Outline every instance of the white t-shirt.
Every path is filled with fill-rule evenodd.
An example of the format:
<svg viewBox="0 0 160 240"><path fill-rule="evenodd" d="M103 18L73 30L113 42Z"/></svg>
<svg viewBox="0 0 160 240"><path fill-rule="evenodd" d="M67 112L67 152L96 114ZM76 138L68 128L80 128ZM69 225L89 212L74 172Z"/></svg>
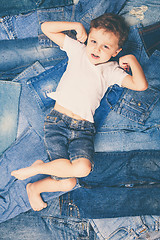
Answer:
<svg viewBox="0 0 160 240"><path fill-rule="evenodd" d="M117 62L109 62L98 65L93 65L89 60L86 53L86 46L75 40L71 38L66 35L64 42L63 50L67 52L68 58L68 63L67 68L62 77L57 87L56 92L52 92L47 95L55 101L60 105L78 115L87 121L94 122L93 117L95 111L98 107L108 87L112 85L117 84L121 86L122 81L127 74L124 70L120 68Z"/></svg>

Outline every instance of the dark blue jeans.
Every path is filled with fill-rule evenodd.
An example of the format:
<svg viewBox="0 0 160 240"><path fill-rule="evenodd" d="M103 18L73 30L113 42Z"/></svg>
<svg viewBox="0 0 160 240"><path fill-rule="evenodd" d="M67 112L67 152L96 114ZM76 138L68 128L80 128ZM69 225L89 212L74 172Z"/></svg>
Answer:
<svg viewBox="0 0 160 240"><path fill-rule="evenodd" d="M149 26L144 27L140 27L139 29L139 33L144 45L146 51L149 57L150 56L151 56L155 50L159 50L160 52L160 22L156 22L158 23L155 23Z"/></svg>

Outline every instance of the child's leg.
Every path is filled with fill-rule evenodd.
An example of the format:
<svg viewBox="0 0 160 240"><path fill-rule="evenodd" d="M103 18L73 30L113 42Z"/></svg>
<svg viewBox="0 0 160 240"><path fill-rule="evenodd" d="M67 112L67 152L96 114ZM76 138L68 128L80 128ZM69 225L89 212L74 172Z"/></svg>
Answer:
<svg viewBox="0 0 160 240"><path fill-rule="evenodd" d="M76 178L73 178L61 180L56 180L52 179L49 177L45 178L36 182L27 184L27 186L26 188L30 204L34 211L39 211L46 207L47 207L47 203L45 203L42 199L40 195L43 192L49 192L66 191L70 191L76 184Z"/></svg>
<svg viewBox="0 0 160 240"><path fill-rule="evenodd" d="M43 174L52 175L60 177L84 177L88 175L90 173L91 169L91 163L88 159L84 158L81 158L77 159L72 162L69 161L71 160L65 159L58 159L50 162L44 163L43 161L39 160L38 160L33 164L29 167L20 169L12 172L11 175L16 177L18 179L23 180L32 176L39 174Z"/></svg>

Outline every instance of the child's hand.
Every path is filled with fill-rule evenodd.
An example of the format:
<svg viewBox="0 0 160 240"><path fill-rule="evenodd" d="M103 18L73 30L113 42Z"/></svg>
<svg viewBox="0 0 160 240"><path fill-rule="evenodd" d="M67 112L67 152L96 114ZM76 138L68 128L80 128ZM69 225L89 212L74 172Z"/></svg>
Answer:
<svg viewBox="0 0 160 240"><path fill-rule="evenodd" d="M119 63L120 67L127 71L129 71L130 67L130 61L134 60L135 57L132 55L126 55L124 56L119 58Z"/></svg>
<svg viewBox="0 0 160 240"><path fill-rule="evenodd" d="M77 35L76 36L78 41L84 43L87 39L87 35L86 31L84 27L81 23L78 23L76 29L75 29L77 33Z"/></svg>

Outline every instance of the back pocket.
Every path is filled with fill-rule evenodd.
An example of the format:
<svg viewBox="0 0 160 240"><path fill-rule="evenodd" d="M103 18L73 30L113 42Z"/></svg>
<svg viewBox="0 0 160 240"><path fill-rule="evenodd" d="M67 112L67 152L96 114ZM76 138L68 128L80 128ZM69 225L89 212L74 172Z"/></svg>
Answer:
<svg viewBox="0 0 160 240"><path fill-rule="evenodd" d="M133 121L144 125L146 121L150 115L153 110L155 105L158 101L160 97L160 95L159 90L149 87L147 90L143 91L136 91L128 90L124 91L124 94L120 100L116 105L114 109L117 113L118 114L122 115L127 118Z"/></svg>

